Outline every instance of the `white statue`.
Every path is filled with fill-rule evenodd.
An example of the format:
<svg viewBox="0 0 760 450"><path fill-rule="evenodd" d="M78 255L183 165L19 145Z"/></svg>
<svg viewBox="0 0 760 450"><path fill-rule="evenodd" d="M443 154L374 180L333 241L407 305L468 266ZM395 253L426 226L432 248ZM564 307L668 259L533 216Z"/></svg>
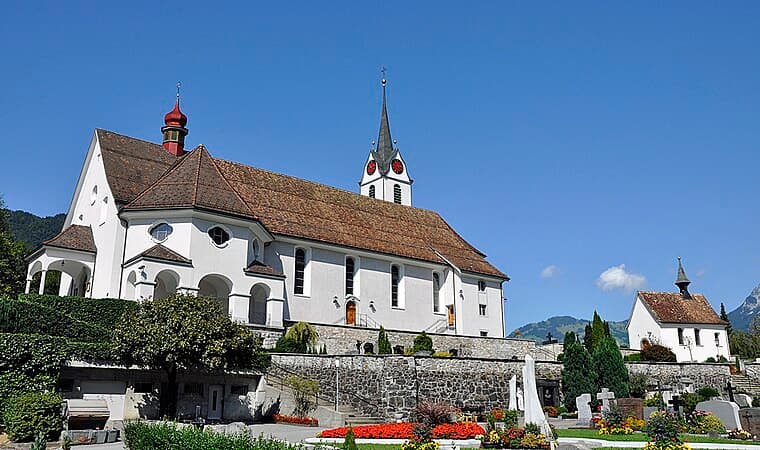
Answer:
<svg viewBox="0 0 760 450"><path fill-rule="evenodd" d="M517 391L517 384L516 375L513 375L509 382L509 391L510 393L508 409L511 410L518 410Z"/></svg>
<svg viewBox="0 0 760 450"><path fill-rule="evenodd" d="M538 395L535 376L535 362L531 355L525 355L525 365L522 370L523 374L523 382L525 401L525 412L524 417L525 423L534 423L543 431L549 428L547 419L545 415ZM550 432L547 436L551 436Z"/></svg>

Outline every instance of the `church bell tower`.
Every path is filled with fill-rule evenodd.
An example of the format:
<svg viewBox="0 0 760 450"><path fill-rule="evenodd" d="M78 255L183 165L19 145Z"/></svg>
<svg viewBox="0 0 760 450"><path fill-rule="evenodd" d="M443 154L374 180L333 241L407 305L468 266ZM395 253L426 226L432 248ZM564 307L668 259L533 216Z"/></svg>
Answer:
<svg viewBox="0 0 760 450"><path fill-rule="evenodd" d="M412 202L411 185L413 181L408 174L406 165L396 144L391 137L387 108L386 93L387 80L383 77L381 81L383 93L380 127L377 143L373 142L373 146L365 163L362 178L359 183L361 194L367 196L404 205L411 206Z"/></svg>

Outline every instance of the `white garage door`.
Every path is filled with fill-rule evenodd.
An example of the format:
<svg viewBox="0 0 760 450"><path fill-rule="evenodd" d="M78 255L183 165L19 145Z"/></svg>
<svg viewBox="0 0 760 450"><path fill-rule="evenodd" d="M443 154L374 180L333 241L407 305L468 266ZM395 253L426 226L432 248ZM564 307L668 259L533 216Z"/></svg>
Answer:
<svg viewBox="0 0 760 450"><path fill-rule="evenodd" d="M126 383L118 381L81 381L81 392L84 399L102 399L106 401L110 411L110 415L109 420L123 420L124 416L124 402L126 390Z"/></svg>

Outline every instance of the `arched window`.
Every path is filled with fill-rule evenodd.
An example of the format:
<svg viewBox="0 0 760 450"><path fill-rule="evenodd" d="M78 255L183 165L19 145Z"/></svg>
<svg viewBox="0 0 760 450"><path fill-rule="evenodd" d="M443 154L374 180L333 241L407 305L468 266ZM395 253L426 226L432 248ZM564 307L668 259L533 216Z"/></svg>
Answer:
<svg viewBox="0 0 760 450"><path fill-rule="evenodd" d="M394 184L394 203L401 204L402 202L401 189L400 185L396 184Z"/></svg>
<svg viewBox="0 0 760 450"><path fill-rule="evenodd" d="M354 288L355 266L355 260L351 257L347 257L345 261L345 291L346 295L354 295Z"/></svg>
<svg viewBox="0 0 760 450"><path fill-rule="evenodd" d="M216 226L209 229L208 234L212 240L217 246L221 246L230 240L230 236L228 232L219 226Z"/></svg>
<svg viewBox="0 0 760 450"><path fill-rule="evenodd" d="M294 291L295 294L302 295L304 294L305 276L306 258L306 254L304 249L298 248L295 252L295 268Z"/></svg>
<svg viewBox="0 0 760 450"><path fill-rule="evenodd" d="M369 197L374 198L375 198L375 187L374 185L370 185L369 188Z"/></svg>
<svg viewBox="0 0 760 450"><path fill-rule="evenodd" d="M399 293L400 271L399 266L395 265L391 265L391 306L395 308L399 307Z"/></svg>
<svg viewBox="0 0 760 450"><path fill-rule="evenodd" d="M437 272L433 272L433 311L437 313L440 312L440 276Z"/></svg>
<svg viewBox="0 0 760 450"><path fill-rule="evenodd" d="M154 226L150 230L151 237L158 242L164 242L173 231L173 228L168 224L164 222Z"/></svg>

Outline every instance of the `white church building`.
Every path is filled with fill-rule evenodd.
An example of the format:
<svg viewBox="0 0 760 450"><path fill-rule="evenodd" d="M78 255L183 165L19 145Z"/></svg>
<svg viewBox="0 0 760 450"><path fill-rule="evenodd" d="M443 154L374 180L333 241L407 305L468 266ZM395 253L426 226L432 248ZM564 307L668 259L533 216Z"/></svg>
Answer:
<svg viewBox="0 0 760 450"><path fill-rule="evenodd" d="M703 362L709 358L719 359L720 356L730 359L730 352L726 322L721 320L704 295L690 293L688 289L690 282L685 273L679 256L676 285L679 289L679 293L665 292L637 292L627 327L630 348L639 350L648 343L666 346L675 353L678 362Z"/></svg>
<svg viewBox="0 0 760 450"><path fill-rule="evenodd" d="M214 157L203 144L185 151L187 117L180 111L179 94L173 110L165 115L161 145L97 128L90 142L61 233L47 241L28 258L27 293L36 274L42 291L47 271L61 271L60 295L141 300L159 299L177 291L215 298L232 319L260 327L279 328L295 320L318 324L435 332L467 336L504 337L502 284L509 278L486 260L486 255L468 243L436 212L412 206L412 182L405 162L391 137L383 79L383 99L379 137L365 161L358 194Z"/></svg>

